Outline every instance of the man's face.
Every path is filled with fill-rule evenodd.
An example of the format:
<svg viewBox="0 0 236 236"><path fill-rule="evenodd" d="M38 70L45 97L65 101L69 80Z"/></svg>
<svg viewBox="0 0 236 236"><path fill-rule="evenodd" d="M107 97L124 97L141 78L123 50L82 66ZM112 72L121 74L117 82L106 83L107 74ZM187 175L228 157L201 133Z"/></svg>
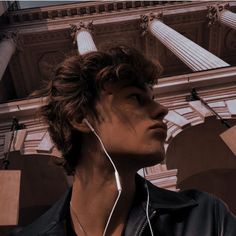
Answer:
<svg viewBox="0 0 236 236"><path fill-rule="evenodd" d="M100 98L96 105L96 107L98 118L95 122L95 129L104 143L106 149L112 158L117 163L121 163L134 165L139 168L156 164L163 160L164 156L164 140L165 142L167 128L163 121L164 116L167 114L167 109L158 103L154 101L151 89L146 87L142 88L125 84L125 82L117 82L107 87L101 93Z"/></svg>

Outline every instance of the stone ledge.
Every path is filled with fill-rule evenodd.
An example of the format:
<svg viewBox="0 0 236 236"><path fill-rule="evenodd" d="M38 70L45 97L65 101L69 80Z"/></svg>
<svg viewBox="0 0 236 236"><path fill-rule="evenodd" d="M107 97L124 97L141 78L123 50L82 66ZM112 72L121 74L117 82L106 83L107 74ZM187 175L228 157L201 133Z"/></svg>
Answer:
<svg viewBox="0 0 236 236"><path fill-rule="evenodd" d="M81 16L100 14L115 12L126 11L132 9L142 8L159 5L163 6L177 4L182 3L178 1L166 1L163 5L163 2L159 1L122 1L118 2L96 2L68 4L54 6L28 9L24 10L12 11L5 15L5 20L9 23L19 23L35 21L50 20L61 18L77 16Z"/></svg>

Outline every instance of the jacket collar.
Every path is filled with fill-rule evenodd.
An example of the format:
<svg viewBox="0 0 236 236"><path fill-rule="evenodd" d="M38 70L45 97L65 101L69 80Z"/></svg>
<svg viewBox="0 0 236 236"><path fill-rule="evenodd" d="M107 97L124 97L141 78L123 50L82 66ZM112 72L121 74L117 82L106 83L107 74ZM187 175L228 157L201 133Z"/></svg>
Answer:
<svg viewBox="0 0 236 236"><path fill-rule="evenodd" d="M123 236L134 235L140 235L146 224L147 218L145 210L147 202L147 186L149 193L150 198L149 205L149 212L150 218L158 212L158 216L164 213L171 212L179 210L179 211L188 208L190 209L198 204L191 198L187 197L180 192L179 193L159 188L155 186L151 183L142 178L141 176L137 175L136 178L136 192L135 197L132 208L131 208L124 231Z"/></svg>

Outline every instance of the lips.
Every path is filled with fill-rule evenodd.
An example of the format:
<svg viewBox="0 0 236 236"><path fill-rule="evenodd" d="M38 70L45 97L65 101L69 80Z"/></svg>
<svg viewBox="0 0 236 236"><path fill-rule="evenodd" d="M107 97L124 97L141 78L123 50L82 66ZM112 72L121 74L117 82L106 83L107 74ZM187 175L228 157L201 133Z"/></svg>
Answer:
<svg viewBox="0 0 236 236"><path fill-rule="evenodd" d="M161 138L165 139L167 135L167 125L165 123L161 122L158 122L153 125L151 127L150 125L150 129L154 131L157 135L158 136L163 137Z"/></svg>
<svg viewBox="0 0 236 236"><path fill-rule="evenodd" d="M150 126L150 129L161 129L165 130L166 133L167 131L167 125L163 122L159 122L157 123L153 124L155 125Z"/></svg>

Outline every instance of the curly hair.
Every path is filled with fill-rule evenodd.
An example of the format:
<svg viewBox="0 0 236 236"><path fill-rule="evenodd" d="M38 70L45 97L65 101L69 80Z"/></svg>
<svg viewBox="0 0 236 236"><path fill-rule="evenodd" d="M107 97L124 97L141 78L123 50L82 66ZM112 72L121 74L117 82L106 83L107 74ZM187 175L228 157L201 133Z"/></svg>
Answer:
<svg viewBox="0 0 236 236"><path fill-rule="evenodd" d="M129 80L131 84L138 85L153 84L156 82L161 70L160 66L153 63L136 50L126 46L120 46L112 48L107 52L92 52L82 56L78 55L70 56L56 68L53 76L46 88L42 90L47 97L46 105L41 107L41 114L49 127L49 132L52 139L59 151L61 151L64 161L63 165L69 175L73 173L77 164L77 157L81 147L79 145L81 138L81 133L70 124L72 119L79 120L84 116L83 111L89 109L95 112L94 105L99 95L99 93L104 87L105 83L123 80Z"/></svg>

